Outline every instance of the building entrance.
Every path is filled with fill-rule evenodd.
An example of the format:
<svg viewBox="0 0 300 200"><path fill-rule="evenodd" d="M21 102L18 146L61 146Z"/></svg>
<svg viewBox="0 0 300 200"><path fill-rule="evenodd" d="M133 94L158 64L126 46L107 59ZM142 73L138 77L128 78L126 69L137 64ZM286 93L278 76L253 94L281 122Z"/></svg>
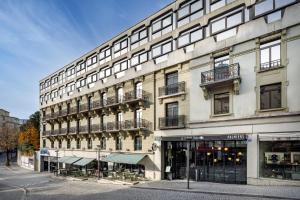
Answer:
<svg viewBox="0 0 300 200"><path fill-rule="evenodd" d="M206 181L228 183L233 183L246 184L247 166L246 161L247 147L246 141L242 140L241 141L229 140L218 140L214 141L192 141L188 142L184 141L165 142L166 153L165 158L165 167L170 169L171 177L175 179L186 179L186 155L187 145L190 145L190 179L197 181ZM170 174L166 174L166 178L170 178Z"/></svg>

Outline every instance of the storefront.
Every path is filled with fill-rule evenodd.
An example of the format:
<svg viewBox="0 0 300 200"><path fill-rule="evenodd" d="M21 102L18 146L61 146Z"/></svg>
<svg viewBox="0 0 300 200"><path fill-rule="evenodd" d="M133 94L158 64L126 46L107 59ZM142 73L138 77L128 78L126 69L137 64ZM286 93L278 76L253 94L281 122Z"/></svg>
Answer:
<svg viewBox="0 0 300 200"><path fill-rule="evenodd" d="M247 180L247 139L246 135L225 135L223 136L194 136L189 138L185 137L167 138L163 138L164 145L164 159L165 179L186 179L186 173L187 159L186 153L188 145L190 145L189 161L190 165L190 179L197 181L204 181L228 183L246 184Z"/></svg>
<svg viewBox="0 0 300 200"><path fill-rule="evenodd" d="M259 146L259 167L260 177L273 179L280 180L285 180L300 181L300 138L293 138L293 136L289 137L271 137L267 135L260 135Z"/></svg>

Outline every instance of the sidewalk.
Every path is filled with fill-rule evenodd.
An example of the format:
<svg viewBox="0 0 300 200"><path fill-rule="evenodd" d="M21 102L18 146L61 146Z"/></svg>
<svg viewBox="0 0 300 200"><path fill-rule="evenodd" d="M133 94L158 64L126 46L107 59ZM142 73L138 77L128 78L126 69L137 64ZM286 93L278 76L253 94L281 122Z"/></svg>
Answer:
<svg viewBox="0 0 300 200"><path fill-rule="evenodd" d="M188 190L186 189L187 185L186 181L154 181L152 182L148 182L139 184L131 187L135 188L144 189L168 190L184 192L204 193L211 194L231 195L253 197L269 198L278 199L300 199L300 187L292 186L262 186L244 185L226 184L206 182L190 182L190 189Z"/></svg>

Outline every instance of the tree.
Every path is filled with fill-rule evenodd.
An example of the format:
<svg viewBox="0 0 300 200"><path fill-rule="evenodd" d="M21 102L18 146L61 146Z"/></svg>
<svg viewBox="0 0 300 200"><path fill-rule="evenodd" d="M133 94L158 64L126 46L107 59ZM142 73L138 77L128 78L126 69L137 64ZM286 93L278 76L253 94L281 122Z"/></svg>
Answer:
<svg viewBox="0 0 300 200"><path fill-rule="evenodd" d="M15 149L17 147L18 139L18 134L19 130L18 129L15 125L8 123L3 123L2 127L0 127L0 149L3 149L6 153L6 166L10 166L10 160L9 155L10 151Z"/></svg>
<svg viewBox="0 0 300 200"><path fill-rule="evenodd" d="M25 124L20 127L21 130L25 130L27 126L31 125L31 126L35 127L38 131L39 133L40 129L40 113L41 112L37 111L36 112L31 115L30 115L28 120Z"/></svg>
<svg viewBox="0 0 300 200"><path fill-rule="evenodd" d="M35 125L30 123L21 129L18 139L19 148L22 153L30 156L34 153L33 152L39 149L39 131L33 126Z"/></svg>

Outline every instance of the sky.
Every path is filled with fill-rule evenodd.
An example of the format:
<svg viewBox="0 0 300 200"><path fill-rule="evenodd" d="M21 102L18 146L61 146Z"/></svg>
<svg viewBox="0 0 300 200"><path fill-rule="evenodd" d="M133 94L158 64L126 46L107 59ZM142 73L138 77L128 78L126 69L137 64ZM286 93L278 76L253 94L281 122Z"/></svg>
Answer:
<svg viewBox="0 0 300 200"><path fill-rule="evenodd" d="M39 110L39 81L51 73L71 62L85 53L90 51L98 46L102 43L110 39L172 2L172 0L0 0L0 107L10 112L11 115L22 119L26 119L34 112Z"/></svg>

